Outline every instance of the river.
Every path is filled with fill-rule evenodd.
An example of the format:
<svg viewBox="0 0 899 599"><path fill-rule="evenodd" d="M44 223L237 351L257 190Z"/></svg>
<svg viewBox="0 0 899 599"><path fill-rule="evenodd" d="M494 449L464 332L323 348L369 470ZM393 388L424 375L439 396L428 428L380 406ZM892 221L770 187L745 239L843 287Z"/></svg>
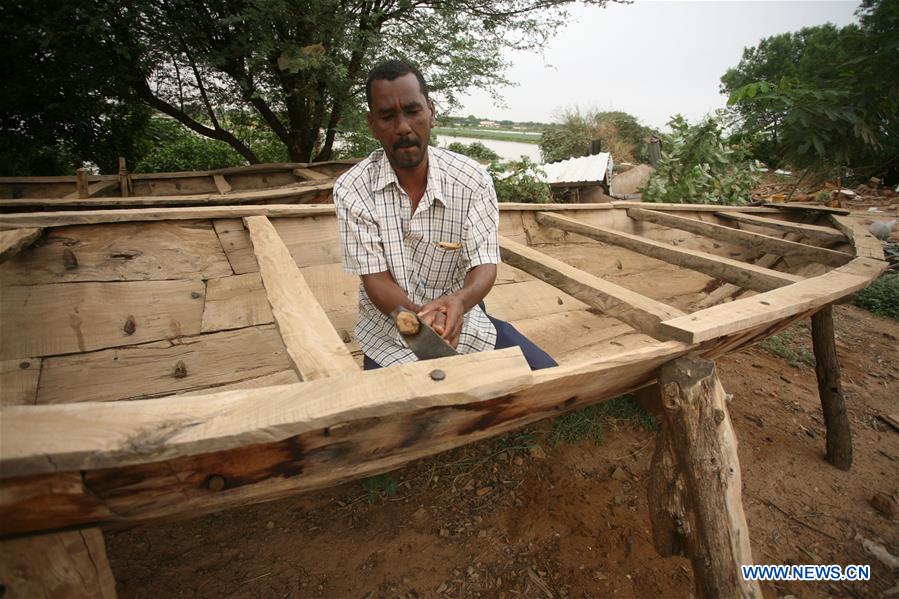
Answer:
<svg viewBox="0 0 899 599"><path fill-rule="evenodd" d="M437 136L439 146L444 147L454 142L459 142L467 145L475 142L479 142L495 152L505 161L514 160L519 160L523 154L535 162L542 163L538 144L486 139L479 139L463 137L458 137L441 134Z"/></svg>

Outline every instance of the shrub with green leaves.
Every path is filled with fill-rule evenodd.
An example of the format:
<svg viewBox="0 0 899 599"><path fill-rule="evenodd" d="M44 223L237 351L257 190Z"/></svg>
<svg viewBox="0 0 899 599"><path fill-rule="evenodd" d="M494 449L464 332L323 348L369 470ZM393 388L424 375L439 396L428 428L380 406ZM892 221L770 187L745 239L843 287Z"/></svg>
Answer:
<svg viewBox="0 0 899 599"><path fill-rule="evenodd" d="M477 141L470 144L466 144L459 142L452 142L447 147L448 150L467 156L476 160L483 164L496 162L500 159L499 155L482 143Z"/></svg>
<svg viewBox="0 0 899 599"><path fill-rule="evenodd" d="M733 205L747 203L751 189L761 180L753 170L749 155L749 142L745 141L732 145L727 144L720 116L708 117L696 125L690 125L683 116L677 114L668 124L672 132L662 138L662 157L648 182L641 190L644 201L659 202Z"/></svg>
<svg viewBox="0 0 899 599"><path fill-rule="evenodd" d="M870 286L856 294L853 303L876 314L899 320L899 273L888 273L874 281Z"/></svg>
<svg viewBox="0 0 899 599"><path fill-rule="evenodd" d="M498 201L503 202L548 203L552 201L552 197L549 186L542 179L543 173L538 164L523 155L521 161L513 161L501 165L494 163L487 167L493 179Z"/></svg>

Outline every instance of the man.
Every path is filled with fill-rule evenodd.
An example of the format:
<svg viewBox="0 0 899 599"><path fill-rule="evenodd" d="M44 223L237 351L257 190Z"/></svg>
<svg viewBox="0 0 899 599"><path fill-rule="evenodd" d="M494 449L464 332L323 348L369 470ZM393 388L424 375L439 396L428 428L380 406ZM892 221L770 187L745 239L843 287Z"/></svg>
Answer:
<svg viewBox="0 0 899 599"><path fill-rule="evenodd" d="M405 344L389 314L399 305L413 311L462 354L514 346L520 346L532 369L550 367L558 364L507 323L488 317L482 301L494 284L499 257L498 242L498 207L492 179L477 162L446 150L429 147L430 131L435 124L435 110L422 75L415 67L400 61L388 61L373 69L366 84L369 129L382 147L336 180L333 194L343 246L344 270L362 278L356 334L364 353L365 370L416 360L415 356Z"/></svg>

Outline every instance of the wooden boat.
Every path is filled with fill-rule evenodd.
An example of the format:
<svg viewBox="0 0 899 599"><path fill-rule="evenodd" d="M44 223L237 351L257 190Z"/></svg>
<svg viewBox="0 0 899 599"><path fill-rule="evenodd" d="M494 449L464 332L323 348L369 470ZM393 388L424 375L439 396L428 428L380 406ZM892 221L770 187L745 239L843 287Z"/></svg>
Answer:
<svg viewBox="0 0 899 599"><path fill-rule="evenodd" d="M689 553L701 595L753 596L758 587L737 578L736 565L751 560L740 498L739 468L724 396L708 360L759 340L813 313L820 376L836 377L829 307L865 287L886 268L880 244L842 211L781 206L732 207L627 203L553 205L503 204L499 215L503 264L486 304L490 313L513 324L557 359L560 367L532 373L516 348L363 372L353 333L359 280L343 273L333 205L236 205L138 208L126 198L109 210L58 210L55 199L31 203L44 211L0 213L0 327L0 537L0 579L15 566L50 587L66 568L22 570L22 561L54 560L82 573L69 596L112 593L99 530L196 515L324 487L394 469L405 463L659 382L661 432L650 488L654 531L660 551ZM828 428L828 457L847 468L848 426L840 397L822 396Z"/></svg>

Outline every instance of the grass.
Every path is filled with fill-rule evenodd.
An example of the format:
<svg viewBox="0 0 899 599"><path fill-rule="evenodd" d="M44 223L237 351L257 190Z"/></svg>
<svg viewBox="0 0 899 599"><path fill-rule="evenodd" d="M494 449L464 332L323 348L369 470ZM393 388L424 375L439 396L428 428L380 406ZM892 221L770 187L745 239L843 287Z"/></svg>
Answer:
<svg viewBox="0 0 899 599"><path fill-rule="evenodd" d="M383 474L367 478L362 481L362 486L367 495L366 499L369 504L373 504L379 500L383 500L396 494L398 490L398 486L389 474Z"/></svg>
<svg viewBox="0 0 899 599"><path fill-rule="evenodd" d="M576 443L583 439L591 441L598 445L603 442L603 430L604 426L620 421L628 421L650 431L657 431L658 425L653 415L647 412L636 403L632 395L626 394L608 401L563 415L555 420L554 429L548 438L553 447L564 441L570 443Z"/></svg>
<svg viewBox="0 0 899 599"><path fill-rule="evenodd" d="M792 336L792 335L786 332L770 336L759 343L763 349L786 360L794 367L800 368L804 365L815 366L815 358L813 352L797 343Z"/></svg>
<svg viewBox="0 0 899 599"><path fill-rule="evenodd" d="M874 281L870 286L858 292L853 300L854 304L876 314L899 320L899 274L893 273L888 273Z"/></svg>
<svg viewBox="0 0 899 599"><path fill-rule="evenodd" d="M487 139L525 143L538 144L540 140L541 134L525 132L516 133L501 131L493 131L488 129L466 128L434 127L433 131L438 135L444 135L480 139Z"/></svg>

